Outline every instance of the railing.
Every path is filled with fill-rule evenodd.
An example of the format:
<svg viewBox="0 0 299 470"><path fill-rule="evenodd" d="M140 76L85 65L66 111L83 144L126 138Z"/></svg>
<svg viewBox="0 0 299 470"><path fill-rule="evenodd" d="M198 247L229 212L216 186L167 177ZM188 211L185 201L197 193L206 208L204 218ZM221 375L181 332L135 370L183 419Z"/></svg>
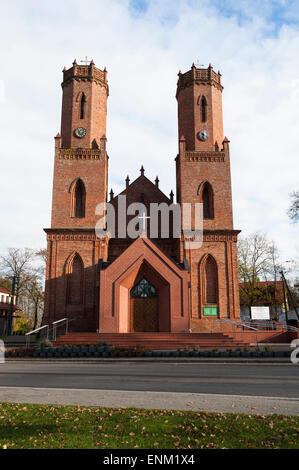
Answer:
<svg viewBox="0 0 299 470"><path fill-rule="evenodd" d="M57 334L57 326L61 326L62 322L65 322L65 334L69 333L68 332L68 325L69 319L67 318L63 318L63 319L56 321L52 323L53 327L53 332L52 339L55 340L56 340ZM61 325L58 325L59 324Z"/></svg>
<svg viewBox="0 0 299 470"><path fill-rule="evenodd" d="M57 338L57 329L65 324L65 329L64 334L66 334L68 333L69 323L76 320L76 318L66 318L65 316L65 318L58 320L52 323L52 327L49 331L49 335L51 339L51 340L55 341Z"/></svg>
<svg viewBox="0 0 299 470"><path fill-rule="evenodd" d="M232 334L233 338L236 339L236 335L238 327L239 328L241 328L241 333L242 333L247 330L254 332L255 337L255 341L257 344L258 340L258 336L257 332L260 331L255 327L251 325L246 322L239 322L228 319L217 319L216 321L221 327L224 323L227 326L231 326L231 329L230 328L221 328L222 333L228 332L231 330Z"/></svg>
<svg viewBox="0 0 299 470"><path fill-rule="evenodd" d="M26 338L26 347L29 347L30 343L31 335L36 333L46 328L47 333L46 337L48 340L49 336L49 325L45 325L41 327L40 327L25 334Z"/></svg>
<svg viewBox="0 0 299 470"><path fill-rule="evenodd" d="M52 328L49 327L49 325L45 325L40 327L25 334L26 338L26 347L30 347L30 343L31 335L35 334L42 330L46 329L46 339L50 339L54 341L57 339L57 328L61 326L65 323L65 334L67 334L68 333L69 323L76 320L76 318L63 318L52 323Z"/></svg>
<svg viewBox="0 0 299 470"><path fill-rule="evenodd" d="M231 334L235 340L237 333L240 333L241 338L244 339L244 333L251 331L254 335L256 345L258 342L258 333L261 332L280 330L282 330L285 332L298 332L299 330L298 328L290 325L286 325L282 324L278 325L275 321L260 322L256 321L239 321L241 322L230 320L231 319L222 318L209 322L209 327L211 332L218 332Z"/></svg>

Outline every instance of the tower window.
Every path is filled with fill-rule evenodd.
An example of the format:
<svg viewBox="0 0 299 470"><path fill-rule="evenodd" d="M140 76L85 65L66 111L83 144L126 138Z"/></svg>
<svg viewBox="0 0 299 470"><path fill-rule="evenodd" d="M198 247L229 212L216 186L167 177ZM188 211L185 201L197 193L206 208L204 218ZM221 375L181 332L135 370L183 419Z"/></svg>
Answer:
<svg viewBox="0 0 299 470"><path fill-rule="evenodd" d="M85 115L85 110L86 98L84 93L83 92L80 102L80 119L84 119Z"/></svg>
<svg viewBox="0 0 299 470"><path fill-rule="evenodd" d="M212 187L210 183L206 181L200 185L199 190L198 192L200 196L200 200L203 204L203 218L206 219L213 219L214 217L214 200L213 191Z"/></svg>
<svg viewBox="0 0 299 470"><path fill-rule="evenodd" d="M86 193L85 187L83 181L79 178L73 182L70 189L71 195L71 215L72 217L81 218L85 217Z"/></svg>
<svg viewBox="0 0 299 470"><path fill-rule="evenodd" d="M83 283L83 263L81 258L77 252L70 260L67 265L67 303L70 304L77 304L77 305L82 303Z"/></svg>
<svg viewBox="0 0 299 470"><path fill-rule="evenodd" d="M218 295L217 270L217 266L215 261L213 257L209 255L206 260L204 269L205 287L205 304L218 304Z"/></svg>
<svg viewBox="0 0 299 470"><path fill-rule="evenodd" d="M205 97L203 96L201 100L201 118L202 122L206 122L207 118L207 101Z"/></svg>

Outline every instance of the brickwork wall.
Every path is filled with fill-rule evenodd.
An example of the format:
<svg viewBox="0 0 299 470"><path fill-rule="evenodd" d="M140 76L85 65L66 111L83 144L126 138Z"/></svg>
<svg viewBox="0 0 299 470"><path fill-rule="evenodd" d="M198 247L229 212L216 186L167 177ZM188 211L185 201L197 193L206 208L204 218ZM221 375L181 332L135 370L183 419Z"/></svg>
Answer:
<svg viewBox="0 0 299 470"><path fill-rule="evenodd" d="M93 66L75 66L64 72L64 78L62 84L63 92L61 122L62 148L69 148L79 147L86 148L92 148L94 138L99 146L101 136L106 135L107 99L108 93L108 86L105 73L99 80L97 73L104 73ZM74 132L77 127L84 127L86 130L86 134L82 139L75 136ZM81 99L83 92L86 98L84 118L80 118Z"/></svg>
<svg viewBox="0 0 299 470"><path fill-rule="evenodd" d="M76 322L72 322L72 331L95 331L98 326L98 297L99 275L97 271L97 267L98 259L103 257L104 247L103 243L95 237L94 231L64 231L47 229L48 249L48 259L46 275L45 313L43 323L52 322L66 317L71 318L76 318ZM81 279L76 281L82 291L81 302L76 304L70 301L68 297L68 271L67 267L70 259L74 254L78 254L82 261L83 266Z"/></svg>
<svg viewBox="0 0 299 470"><path fill-rule="evenodd" d="M215 74L211 66L207 69L197 69L193 66L190 71L179 75L177 94L178 106L179 138L179 153L176 160L178 202L194 205L202 201L202 192L206 181L210 184L212 189L214 209L213 217L203 220L204 241L201 248L195 250L185 251L183 239L178 256L182 262L183 255L188 259L191 267L191 299L192 321L193 327L200 327L199 319L203 318L203 306L209 306L209 299L205 298L207 280L204 265L205 260L208 255L212 255L217 265L218 299L216 303L219 317L236 318L240 316L236 243L238 231L233 231L233 219L230 164L229 143L227 139L223 139L222 101L222 90L220 74ZM202 122L201 100L204 95L207 101L206 114L206 121ZM208 130L209 138L203 142L198 139L199 130ZM193 210L191 220L191 228L195 229L195 219ZM219 147L215 147L216 140Z"/></svg>

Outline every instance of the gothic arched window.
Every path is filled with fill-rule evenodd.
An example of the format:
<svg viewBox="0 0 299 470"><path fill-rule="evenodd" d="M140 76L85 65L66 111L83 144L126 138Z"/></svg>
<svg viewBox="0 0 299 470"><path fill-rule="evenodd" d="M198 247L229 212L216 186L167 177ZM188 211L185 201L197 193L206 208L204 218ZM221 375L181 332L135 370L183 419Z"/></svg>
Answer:
<svg viewBox="0 0 299 470"><path fill-rule="evenodd" d="M205 291L204 295L205 299L204 304L218 304L218 291L217 270L217 266L214 258L209 254L205 261L204 272L204 283Z"/></svg>
<svg viewBox="0 0 299 470"><path fill-rule="evenodd" d="M79 178L73 182L70 189L71 195L71 215L72 217L81 218L85 217L85 212L86 192L85 187L83 181Z"/></svg>
<svg viewBox="0 0 299 470"><path fill-rule="evenodd" d="M67 304L81 304L83 297L83 263L81 258L78 253L75 253L70 259L67 265L66 271L67 275Z"/></svg>
<svg viewBox="0 0 299 470"><path fill-rule="evenodd" d="M84 119L85 115L85 110L86 98L84 92L81 97L80 104L80 119Z"/></svg>
<svg viewBox="0 0 299 470"><path fill-rule="evenodd" d="M206 181L200 185L199 190L198 192L200 196L200 200L203 204L203 218L206 219L213 219L214 217L214 200L213 191L212 187L210 183Z"/></svg>
<svg viewBox="0 0 299 470"><path fill-rule="evenodd" d="M202 122L206 122L207 118L207 101L205 97L203 96L201 100L201 118Z"/></svg>

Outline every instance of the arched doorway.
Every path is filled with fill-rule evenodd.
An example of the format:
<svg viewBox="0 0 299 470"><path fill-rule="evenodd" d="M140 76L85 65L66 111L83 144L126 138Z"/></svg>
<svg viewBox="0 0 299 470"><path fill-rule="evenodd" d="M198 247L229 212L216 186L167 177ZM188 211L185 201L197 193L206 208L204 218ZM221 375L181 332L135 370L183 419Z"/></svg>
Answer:
<svg viewBox="0 0 299 470"><path fill-rule="evenodd" d="M144 278L130 290L130 326L131 332L155 332L159 331L158 304L158 298L157 289L148 282L146 278Z"/></svg>

